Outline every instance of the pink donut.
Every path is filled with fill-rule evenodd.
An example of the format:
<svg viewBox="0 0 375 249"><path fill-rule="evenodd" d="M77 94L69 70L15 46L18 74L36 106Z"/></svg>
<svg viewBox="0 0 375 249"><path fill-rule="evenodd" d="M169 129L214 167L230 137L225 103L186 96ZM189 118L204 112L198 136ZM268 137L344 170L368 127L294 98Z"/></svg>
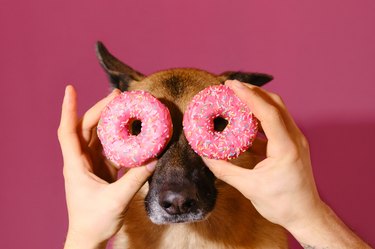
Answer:
<svg viewBox="0 0 375 249"><path fill-rule="evenodd" d="M103 146L105 156L119 166L128 167L132 167L139 166L154 158L164 149L170 138L172 133L172 123L169 111L167 107L149 93L144 91L126 91L112 100L105 108L102 113L97 129L98 136ZM141 120L141 132L137 135L132 135L131 131L131 127L134 120Z"/></svg>
<svg viewBox="0 0 375 249"><path fill-rule="evenodd" d="M196 153L201 156L216 159L232 159L237 157L251 146L254 139L255 139L258 128L258 123L248 106L241 101L229 87L222 85L215 85L207 88L195 95L192 101L189 105L184 115L183 124L184 133L190 145ZM214 119L218 117L224 118L228 123L223 131L214 131Z"/></svg>

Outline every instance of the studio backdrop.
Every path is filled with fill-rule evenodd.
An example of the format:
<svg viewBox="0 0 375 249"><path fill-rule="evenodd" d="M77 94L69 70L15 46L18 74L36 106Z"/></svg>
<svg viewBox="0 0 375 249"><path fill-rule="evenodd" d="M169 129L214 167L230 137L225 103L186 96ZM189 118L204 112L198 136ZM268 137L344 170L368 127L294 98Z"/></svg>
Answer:
<svg viewBox="0 0 375 249"><path fill-rule="evenodd" d="M1 231L0 248L62 248L67 228L67 217L62 170L63 163L57 139L57 131L64 88L68 83L74 85L78 92L80 114L108 93L109 83L95 56L95 41L102 40L114 55L145 75L163 69L179 67L194 67L217 73L229 70L237 70L269 73L275 77L265 88L282 96L288 108L310 141L314 174L321 196L354 231L371 244L375 246L374 217L375 203L375 161L374 157L375 125L375 2L371 0L321 0L309 1L291 0L283 1L239 0L235 1L213 0L175 1L171 0L137 1L127 0L95 1L0 0L0 107L1 111L0 134L1 171L0 176L0 217ZM292 248L301 248L292 238Z"/></svg>

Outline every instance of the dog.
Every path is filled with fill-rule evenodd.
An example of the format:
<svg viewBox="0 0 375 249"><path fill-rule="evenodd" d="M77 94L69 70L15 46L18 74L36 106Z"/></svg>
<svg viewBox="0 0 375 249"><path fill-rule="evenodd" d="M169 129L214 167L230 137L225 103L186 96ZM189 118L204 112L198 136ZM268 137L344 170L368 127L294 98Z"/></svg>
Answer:
<svg viewBox="0 0 375 249"><path fill-rule="evenodd" d="M114 249L194 249L201 248L224 249L280 249L287 248L286 232L283 228L264 219L255 209L249 200L231 186L215 178L201 158L189 145L184 135L182 124L183 116L188 104L198 92L209 86L222 84L229 79L234 79L254 85L261 86L273 79L270 75L259 73L252 73L229 71L216 75L202 70L190 68L179 68L160 71L146 76L122 62L111 54L102 42L97 42L96 47L97 56L110 81L112 87L123 91L144 90L149 92L167 106L171 114L173 125L173 132L170 142L158 159L155 171L148 181L137 194L129 205L128 209L125 214L124 225L115 237L114 244ZM259 160L250 150L230 162L246 168L253 168ZM226 125L226 120L215 119L214 128L222 131ZM131 128L139 133L142 125L139 122Z"/></svg>

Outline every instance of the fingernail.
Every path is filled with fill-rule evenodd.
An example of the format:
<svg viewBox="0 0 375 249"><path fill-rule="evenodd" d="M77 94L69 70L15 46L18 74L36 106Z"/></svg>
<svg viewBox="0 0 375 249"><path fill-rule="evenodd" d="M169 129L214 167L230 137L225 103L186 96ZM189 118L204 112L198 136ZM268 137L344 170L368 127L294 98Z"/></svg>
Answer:
<svg viewBox="0 0 375 249"><path fill-rule="evenodd" d="M245 86L241 82L237 80L233 80L231 83L233 87L240 89L244 88Z"/></svg>
<svg viewBox="0 0 375 249"><path fill-rule="evenodd" d="M121 91L117 88L116 88L108 95L111 96L121 93Z"/></svg>
<svg viewBox="0 0 375 249"><path fill-rule="evenodd" d="M70 99L69 89L70 85L68 85L65 87L64 100L65 103L69 103Z"/></svg>
<svg viewBox="0 0 375 249"><path fill-rule="evenodd" d="M227 80L223 83L226 85L230 85L233 81L234 80Z"/></svg>
<svg viewBox="0 0 375 249"><path fill-rule="evenodd" d="M154 161L146 165L146 169L151 172L153 172L155 169L157 161Z"/></svg>

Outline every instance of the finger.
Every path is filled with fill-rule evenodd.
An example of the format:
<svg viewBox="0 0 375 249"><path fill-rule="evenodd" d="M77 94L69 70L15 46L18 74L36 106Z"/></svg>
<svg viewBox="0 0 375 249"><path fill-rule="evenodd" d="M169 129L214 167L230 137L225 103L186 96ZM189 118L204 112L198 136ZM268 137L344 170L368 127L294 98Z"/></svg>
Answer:
<svg viewBox="0 0 375 249"><path fill-rule="evenodd" d="M260 124L258 124L258 133L261 132L264 136L264 131L262 125Z"/></svg>
<svg viewBox="0 0 375 249"><path fill-rule="evenodd" d="M250 88L238 81L227 81L226 83L235 93L242 101L246 103L254 114L259 120L264 131L267 137L269 142L272 146L271 150L266 152L271 156L276 156L281 153L283 153L287 150L292 146L292 140L287 128L280 110L279 111L278 107L268 102L260 93L257 87Z"/></svg>
<svg viewBox="0 0 375 249"><path fill-rule="evenodd" d="M267 98L270 102L274 103L281 111L281 115L282 115L288 129L291 133L296 134L300 134L301 132L290 113L287 109L285 104L281 97L275 93L269 92L264 89L255 86L250 84L245 84L245 86L251 89L256 88L259 92L263 93L263 97Z"/></svg>
<svg viewBox="0 0 375 249"><path fill-rule="evenodd" d="M115 198L121 201L124 206L128 205L128 204L134 196L152 174L155 168L157 161L153 161L148 164L147 165L130 169L130 170L118 180L110 185L111 190L115 196Z"/></svg>
<svg viewBox="0 0 375 249"><path fill-rule="evenodd" d="M291 133L296 134L302 133L301 132L299 128L296 124L293 118L287 108L284 102L280 96L274 93L268 92L265 90L261 88L258 89L261 91L273 101L279 108L280 109L287 127Z"/></svg>
<svg viewBox="0 0 375 249"><path fill-rule="evenodd" d="M217 160L213 159L203 158L203 160L207 166L217 178L231 185L237 189L244 194L245 191L250 191L253 187L254 182L252 179L251 170L239 167L229 162L222 160Z"/></svg>
<svg viewBox="0 0 375 249"><path fill-rule="evenodd" d="M81 148L79 137L77 133L77 125L78 121L77 112L77 96L74 88L70 85L68 85L65 90L64 100L63 100L61 116L60 124L58 130L58 136L64 160L73 156L80 155L82 151Z"/></svg>
<svg viewBox="0 0 375 249"><path fill-rule="evenodd" d="M118 89L114 89L111 94L99 101L84 114L80 121L79 126L82 132L82 137L85 143L88 144L90 140L93 129L95 128L100 118L101 113L105 106L112 100L122 92Z"/></svg>

